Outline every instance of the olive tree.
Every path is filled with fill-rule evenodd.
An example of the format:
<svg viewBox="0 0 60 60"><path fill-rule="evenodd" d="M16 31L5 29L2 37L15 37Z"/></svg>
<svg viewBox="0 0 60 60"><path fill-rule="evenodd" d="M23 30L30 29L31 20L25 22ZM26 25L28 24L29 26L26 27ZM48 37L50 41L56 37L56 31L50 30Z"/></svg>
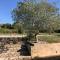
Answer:
<svg viewBox="0 0 60 60"><path fill-rule="evenodd" d="M14 10L13 8L12 14L14 22L16 22L18 25L19 21L22 25L22 26L27 33L31 35L29 36L34 35L36 39L36 35L42 30L45 30L50 33L54 31L55 26L58 24L56 19L55 19L58 15L58 9L55 5L48 2L49 1L44 1L44 0L39 2L39 0L38 0L37 4L35 1L37 0L33 1L35 0L26 0L28 1L25 0L24 2L20 2L18 3L16 8ZM34 34L31 34L32 33Z"/></svg>

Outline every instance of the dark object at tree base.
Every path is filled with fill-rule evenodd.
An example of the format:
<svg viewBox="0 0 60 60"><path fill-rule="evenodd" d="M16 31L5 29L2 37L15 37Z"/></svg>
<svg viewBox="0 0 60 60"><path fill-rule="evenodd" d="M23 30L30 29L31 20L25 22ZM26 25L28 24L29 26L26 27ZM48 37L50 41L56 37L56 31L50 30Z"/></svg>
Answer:
<svg viewBox="0 0 60 60"><path fill-rule="evenodd" d="M29 50L28 50L27 46L23 45L22 45L20 50L16 51L21 53L20 54L20 55L25 56L30 56L31 55Z"/></svg>

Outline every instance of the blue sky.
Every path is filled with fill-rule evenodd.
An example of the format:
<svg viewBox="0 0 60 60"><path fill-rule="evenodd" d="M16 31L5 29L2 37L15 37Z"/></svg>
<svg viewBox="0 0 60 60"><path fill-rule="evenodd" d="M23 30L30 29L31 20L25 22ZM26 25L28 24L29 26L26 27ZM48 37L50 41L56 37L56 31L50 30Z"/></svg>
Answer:
<svg viewBox="0 0 60 60"><path fill-rule="evenodd" d="M12 16L11 18L11 13L12 9L16 7L18 1L23 1L21 0L1 0L0 3L0 24L5 23L13 23ZM55 2L57 7L60 8L60 0L49 0L49 2Z"/></svg>

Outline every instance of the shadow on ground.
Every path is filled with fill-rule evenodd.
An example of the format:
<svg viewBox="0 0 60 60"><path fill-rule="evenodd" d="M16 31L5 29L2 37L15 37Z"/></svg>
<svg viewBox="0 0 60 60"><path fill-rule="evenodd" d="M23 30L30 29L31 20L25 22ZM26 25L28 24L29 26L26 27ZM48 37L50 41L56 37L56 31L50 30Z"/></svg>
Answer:
<svg viewBox="0 0 60 60"><path fill-rule="evenodd" d="M60 56L51 56L53 57L48 57L42 58L36 57L33 59L31 60L60 60Z"/></svg>

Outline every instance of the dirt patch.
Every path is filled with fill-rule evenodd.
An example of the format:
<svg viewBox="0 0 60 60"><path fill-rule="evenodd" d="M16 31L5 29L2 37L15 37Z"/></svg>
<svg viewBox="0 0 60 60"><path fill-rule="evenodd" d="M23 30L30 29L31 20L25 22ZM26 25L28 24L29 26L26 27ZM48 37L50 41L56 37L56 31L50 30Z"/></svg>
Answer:
<svg viewBox="0 0 60 60"><path fill-rule="evenodd" d="M56 56L60 55L60 43L55 43L47 44L49 43L45 44L35 43L33 47L31 49L31 53L32 57L47 57L52 56Z"/></svg>

